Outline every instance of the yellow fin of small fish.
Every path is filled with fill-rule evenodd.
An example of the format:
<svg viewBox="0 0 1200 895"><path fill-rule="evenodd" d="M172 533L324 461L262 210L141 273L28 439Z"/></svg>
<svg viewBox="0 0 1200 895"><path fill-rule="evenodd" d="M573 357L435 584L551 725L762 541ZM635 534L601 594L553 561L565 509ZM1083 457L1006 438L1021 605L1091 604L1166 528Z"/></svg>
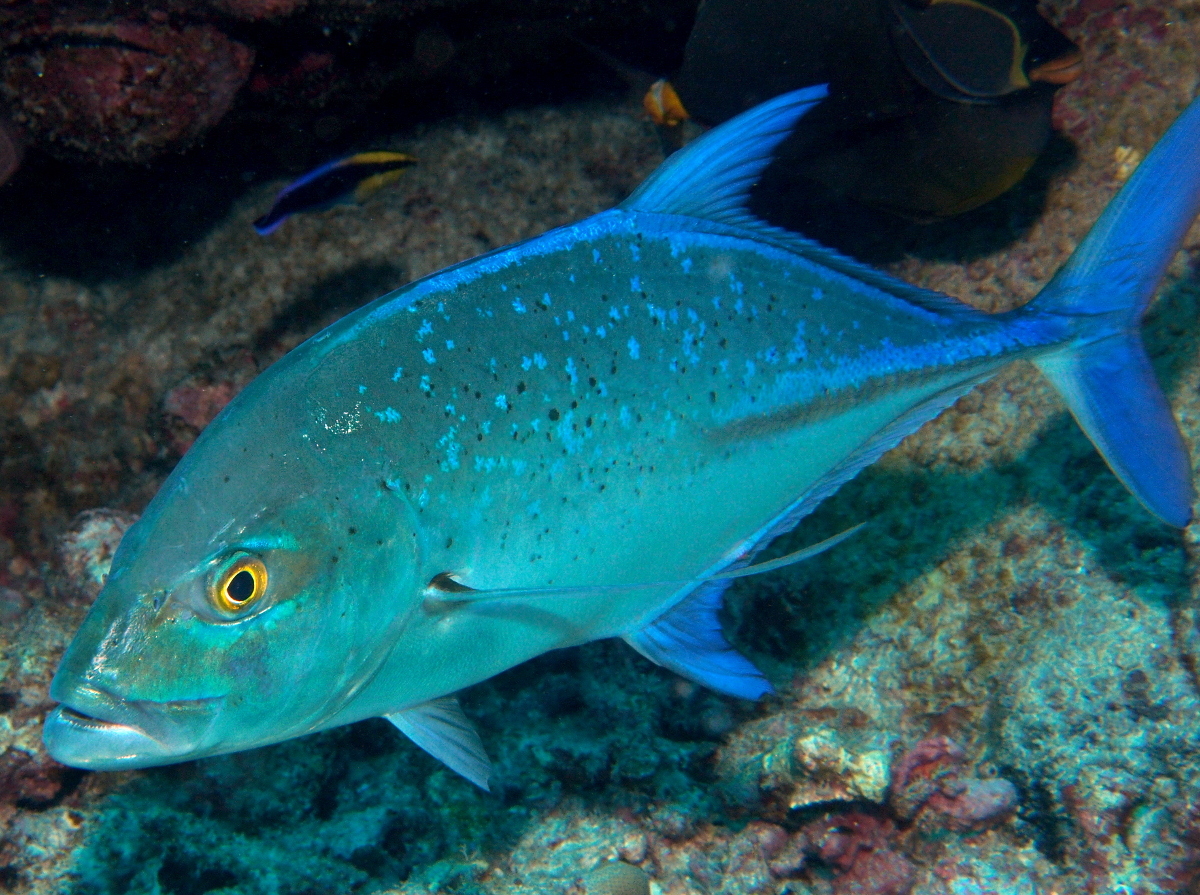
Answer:
<svg viewBox="0 0 1200 895"><path fill-rule="evenodd" d="M375 150L358 153L348 157L342 163L346 165L353 164L387 164L392 163L400 165L409 165L417 163L417 159L409 154L385 150Z"/></svg>
<svg viewBox="0 0 1200 895"><path fill-rule="evenodd" d="M382 189L399 181L404 175L404 168L398 168L393 170L370 176L361 181L356 187L353 194L356 202L362 202Z"/></svg>

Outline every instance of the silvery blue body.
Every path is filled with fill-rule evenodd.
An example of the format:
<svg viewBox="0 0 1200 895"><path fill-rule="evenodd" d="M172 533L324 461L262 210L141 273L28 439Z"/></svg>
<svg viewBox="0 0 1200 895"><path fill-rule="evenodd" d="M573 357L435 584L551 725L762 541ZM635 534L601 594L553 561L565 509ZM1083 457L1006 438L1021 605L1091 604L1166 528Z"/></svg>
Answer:
<svg viewBox="0 0 1200 895"><path fill-rule="evenodd" d="M1054 282L1026 309L993 317L883 276L748 216L744 197L777 143L820 90L783 96L729 123L672 159L622 207L427 277L363 308L308 341L254 381L204 432L122 543L104 591L64 659L51 693L66 705L46 722L50 752L68 763L100 769L158 764L257 746L372 716L388 716L418 743L483 785L488 771L476 738L449 698L456 692L544 651L619 636L656 661L724 691L754 698L770 685L723 641L715 621L722 584L711 576L743 563L861 468L1014 358L1032 359L1050 376L1114 470L1151 510L1177 526L1190 518L1192 495L1188 457L1137 341L1139 318L1200 203L1200 110L1189 109ZM207 598L213 568L234 550L260 557L270 575L266 594L244 615L222 616ZM1190 173L1168 188L1161 181L1180 168Z"/></svg>

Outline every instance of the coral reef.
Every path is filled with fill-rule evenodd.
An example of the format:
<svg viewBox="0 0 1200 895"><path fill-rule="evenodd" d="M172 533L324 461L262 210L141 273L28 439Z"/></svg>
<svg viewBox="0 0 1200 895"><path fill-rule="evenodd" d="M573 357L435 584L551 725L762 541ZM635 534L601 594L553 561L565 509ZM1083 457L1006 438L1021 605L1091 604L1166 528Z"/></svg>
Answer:
<svg viewBox="0 0 1200 895"><path fill-rule="evenodd" d="M401 185L359 206L298 218L267 240L250 230L285 178L263 182L239 138L176 168L120 174L122 201L137 203L168 182L195 182L197 194L233 180L227 205L210 214L173 198L136 206L137 214L36 204L45 246L16 225L63 171L31 156L1 192L0 228L0 844L0 888L17 893L365 893L505 895L618 891L613 872L657 895L881 895L1167 894L1196 889L1200 868L1200 527L1180 535L1157 524L1127 495L1032 368L1014 367L964 399L847 486L772 550L781 554L869 519L849 549L733 586L725 619L731 638L767 672L780 693L757 704L722 698L651 665L620 643L605 642L544 656L471 690L463 700L497 766L492 795L476 790L375 720L246 753L142 772L83 774L54 765L40 747L53 668L101 582L115 543L204 424L257 372L346 311L419 275L612 205L656 164L660 148L630 100L597 95L404 126L387 141L422 159ZM1086 76L1062 90L1055 115L1074 143L1011 195L949 228L905 228L885 236L897 249L893 273L996 311L1027 301L1062 262L1120 184L1120 160L1146 151L1195 90L1200 5L1056 0L1047 7L1089 57ZM1200 441L1199 230L1193 232L1146 324L1147 347L1195 454ZM188 29L227 28L240 42L278 24L390 15L410 5L232 0L193 7L181 0L148 31L173 40ZM250 70L247 89L265 104L337 95L347 64L336 49L307 45ZM6 72L54 51L131 61L145 33L5 45ZM114 269L106 259L146 236L131 223L139 214L173 236L172 251ZM425 67L453 70L466 42L448 27L425 34ZM12 2L0 14L14 35L54 27ZM118 117L113 126L132 140L148 119Z"/></svg>
<svg viewBox="0 0 1200 895"><path fill-rule="evenodd" d="M978 831L1003 822L1015 809L1019 796L1014 784L1002 778L983 779L963 774L967 753L949 737L937 736L920 742L900 758L893 770L889 803L897 817L935 828L939 827L963 832Z"/></svg>
<svg viewBox="0 0 1200 895"><path fill-rule="evenodd" d="M144 162L168 147L185 149L225 115L238 91L249 75L254 51L209 25L174 27L124 20L112 22L65 22L24 33L25 47L17 53L11 45L0 66L0 89L14 121L26 131L29 141L48 151L71 158L86 157L102 161Z"/></svg>
<svg viewBox="0 0 1200 895"><path fill-rule="evenodd" d="M262 129L269 119L278 135L313 127L316 134L335 140L345 129L372 130L371 119L396 117L396 106L444 106L464 86L503 80L519 69L536 70L548 58L567 56L570 35L594 41L598 35L615 35L618 41L653 46L653 31L678 32L679 53L695 0L660 0L640 6L577 0L533 8L508 0L427 0L420 2L376 3L351 0L141 0L114 5L92 4L48 6L38 0L15 0L0 7L0 101L33 149L74 161L142 163L168 151L182 152L202 138L228 113L253 70L254 74L239 120ZM16 166L4 144L21 145L15 131L0 124L0 184ZM573 63L580 71L602 64L586 55Z"/></svg>

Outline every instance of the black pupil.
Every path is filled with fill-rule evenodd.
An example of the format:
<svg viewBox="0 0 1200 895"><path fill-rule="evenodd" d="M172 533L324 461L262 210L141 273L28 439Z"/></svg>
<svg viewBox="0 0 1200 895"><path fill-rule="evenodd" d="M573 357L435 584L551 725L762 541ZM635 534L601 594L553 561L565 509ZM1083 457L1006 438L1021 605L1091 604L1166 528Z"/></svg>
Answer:
<svg viewBox="0 0 1200 895"><path fill-rule="evenodd" d="M226 587L226 593L230 600L240 603L250 599L254 592L255 586L254 576L248 570L241 570L229 581Z"/></svg>

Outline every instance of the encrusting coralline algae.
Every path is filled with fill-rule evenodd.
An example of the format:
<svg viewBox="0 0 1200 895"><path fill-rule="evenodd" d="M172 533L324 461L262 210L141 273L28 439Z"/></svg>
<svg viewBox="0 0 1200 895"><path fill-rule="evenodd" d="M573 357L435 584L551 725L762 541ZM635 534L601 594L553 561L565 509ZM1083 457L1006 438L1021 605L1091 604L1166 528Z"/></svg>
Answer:
<svg viewBox="0 0 1200 895"><path fill-rule="evenodd" d="M0 597L2 882L14 891L175 892L444 891L502 893L586 891L587 874L614 858L643 869L657 892L1006 893L1186 892L1200 873L1197 698L1196 540L1155 524L1123 491L1035 373L1015 368L969 396L839 493L775 552L781 553L869 519L852 560L832 555L734 588L727 628L782 692L758 706L721 698L654 668L620 644L602 643L544 657L469 692L465 703L498 766L495 796L479 794L376 721L259 751L149 772L82 775L47 764L39 742L47 681L84 608L86 589L126 522L120 515L93 516L53 559L71 493L124 510L139 509L205 416L184 389L229 394L304 335L378 292L486 247L572 220L617 200L655 164L656 143L626 106L614 103L514 112L501 119L428 126L396 141L423 161L406 184L364 209L290 223L284 243L259 244L246 231L277 185L263 186L175 261L140 275L97 285L4 264L0 359L7 374L4 464L30 469L20 488L0 497ZM1028 299L1081 236L1117 186L1118 149L1146 151L1193 92L1199 36L1193 4L1175 4L1170 28L1146 18L1160 6L1062 3L1057 21L1088 53L1088 75L1064 90L1057 114L1079 152L1075 165L1049 170L1049 207L1012 245L973 260L969 234L939 253L936 234L908 236L916 258L895 265L899 274L993 310ZM1195 322L1200 316L1195 230L1147 325L1148 348L1195 454L1200 386ZM1033 220L1021 192L980 215L983 232ZM313 318L292 326L287 308L312 297Z"/></svg>

